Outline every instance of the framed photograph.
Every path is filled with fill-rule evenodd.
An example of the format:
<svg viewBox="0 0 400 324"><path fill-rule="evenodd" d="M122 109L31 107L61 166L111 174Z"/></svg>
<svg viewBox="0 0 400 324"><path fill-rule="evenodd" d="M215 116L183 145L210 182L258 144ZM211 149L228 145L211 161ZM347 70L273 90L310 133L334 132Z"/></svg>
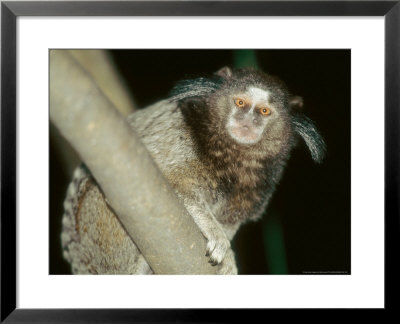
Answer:
<svg viewBox="0 0 400 324"><path fill-rule="evenodd" d="M207 179L218 179L219 203L226 200L227 210L232 205L252 201L250 192L272 192L271 202L262 208L263 217L253 208L248 210L235 207L229 212L214 212L216 219L220 218L222 226L242 225L233 236L232 244L236 257L239 274L351 274L350 253L350 113L351 51L347 49L280 49L185 49L55 50L50 53L57 63L61 60L72 63L73 57L83 64L87 61L96 62L94 71L106 71L110 57L134 96L136 107L152 107L134 110L118 98L112 99L133 124L148 149L178 193L183 191L182 186L187 175L176 169L176 163L182 171L187 162L180 165L175 155L189 155L174 150L185 132L174 134L169 123L181 120L181 111L186 120L181 127L188 130L198 152L203 152L200 161L208 166ZM256 68L284 79L293 102L289 115L293 123L302 122L302 132L291 132L289 124L284 127L284 134L290 134L290 141L297 139L297 148L284 156L287 165L284 171L268 166L276 158L275 153L259 147L263 141L232 136L217 127L220 122L209 117L213 110L210 105L202 114L191 117L185 107L190 103L203 108L202 95L218 97L219 82L225 80L230 85L238 73L244 73L246 84L234 87L239 95L248 98L239 87L250 88L264 82L268 92L278 85L274 79L251 81L263 74L255 74ZM52 129L50 145L50 214L60 216L50 218L51 237L50 274L65 274L72 273L135 274L144 272L126 259L122 264L131 264L131 270L117 270L127 268L110 263L104 269L105 262L112 259L112 243L99 249L100 264L94 264L96 252L92 251L92 261L83 260L86 248L70 236L80 237L80 242L105 241L103 229L90 234L86 230L96 228L98 221L110 219L102 216L93 218L93 210L86 221L86 203L92 207L98 203L88 201L86 190L82 187L86 180L79 178L83 192L76 197L73 187L71 198L81 206L73 218L67 207L61 222L63 200L68 206L70 198L66 198L67 187L73 176L73 171L80 163L76 157L71 168L64 162L68 147L58 139L56 131ZM65 98L66 88L60 86L68 83L66 79L68 68L64 72L50 75L51 98ZM168 105L152 106L157 101L166 97L173 101L179 90L179 112L165 120L153 111L169 111ZM264 115L257 111L251 115L257 121L268 121L263 137L269 148L274 144L267 132L272 128L273 114L271 102ZM146 191L137 179L149 170L146 163L146 170L142 170L129 181L136 193L129 193L123 202ZM269 172L283 175L274 190L264 183L261 177ZM101 161L105 164L100 168L110 170L113 161L106 161L105 156L116 156L111 152L117 140L113 140L110 148L102 147ZM78 126L74 118L73 132L79 143L89 143L93 133L86 141L83 134L77 135L86 125ZM187 272L179 265L177 272L151 269L156 273L202 273L199 266ZM216 142L211 144L213 136L207 129L216 127L219 131ZM59 122L63 123L73 113L66 107L62 110L67 113ZM169 246L157 260L180 247ZM155 193L153 199L160 206L162 193ZM186 79L183 93L176 80ZM251 222L241 218L247 211L248 217L260 220ZM220 77L221 70L234 74L226 78ZM233 112L247 112L234 103ZM109 224L110 232L119 232L119 227ZM171 172L163 161L174 161ZM164 125L153 129L153 116L158 116L156 125ZM128 178L118 175L115 170L111 182L115 183L115 178ZM228 222L223 216L237 217L240 210L241 216ZM79 112L79 120L93 120ZM232 179L227 190L223 189L226 179ZM226 112L226 123L237 123L227 117L231 114ZM241 160L236 156L241 151L247 159ZM162 238L163 246L168 246L168 238ZM327 114L325 109L337 111L334 115ZM234 156L230 155L233 145L237 145ZM246 178L252 178L251 187L246 184ZM60 249L60 232L63 239L63 250ZM291 145L284 141L282 147L289 149ZM336 125L341 125L342 132L338 135ZM154 144L148 134L156 134ZM134 174L133 166L129 166L128 174ZM333 94L340 105L329 99ZM195 186L204 187L209 185L196 182ZM83 76L73 78L76 85ZM327 205L336 206L330 210L324 210ZM128 258L135 254L133 246ZM114 132L104 137L110 140ZM91 171L90 161L84 161ZM135 127L136 117L141 122ZM145 223L149 221L148 215L146 211ZM163 144L162 138L172 145ZM81 84L73 92L79 92ZM169 148L161 154L165 145ZM191 158L191 164L199 160ZM191 169L190 178L196 172ZM152 188L149 192L153 193L158 189ZM86 104L84 112L90 111ZM214 192L212 186L206 191ZM229 143L226 147L218 143ZM163 225L164 232L169 223ZM265 150L265 157L259 154ZM170 175L180 174L179 178ZM131 233L135 237L141 234Z"/></svg>
<svg viewBox="0 0 400 324"><path fill-rule="evenodd" d="M2 155L1 240L1 320L9 323L37 321L65 322L192 321L230 322L252 310L334 308L393 309L395 271L391 264L399 245L398 198L400 6L399 1L152 1L34 2L4 1L1 6L2 50L1 149ZM156 203L157 208L134 210L147 216L132 223L124 216L131 199L144 202L141 195ZM150 153L148 162L137 158L137 145L119 142L126 132L135 144L127 119ZM220 242L210 249L209 229L222 228L231 245L219 256ZM158 168L184 203L184 210L164 196L163 183ZM98 133L96 117L103 112L120 111L104 117L109 133ZM197 195L193 206L184 194L187 186L195 186ZM218 226L204 224L202 211L207 209ZM176 228L174 216L192 214ZM106 207L93 217L96 198ZM149 217L158 223L141 232ZM196 226L196 234L185 236L190 226ZM239 274L214 277L205 273ZM185 143L192 143L180 158ZM128 276L153 273L164 275L150 276ZM123 158L117 148L124 147ZM148 216L157 210L156 218Z"/></svg>

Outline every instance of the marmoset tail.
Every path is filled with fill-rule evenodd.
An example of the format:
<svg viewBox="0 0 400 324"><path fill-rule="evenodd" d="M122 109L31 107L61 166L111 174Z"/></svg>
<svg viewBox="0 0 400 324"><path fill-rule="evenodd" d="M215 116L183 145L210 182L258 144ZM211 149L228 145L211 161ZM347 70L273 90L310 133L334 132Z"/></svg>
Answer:
<svg viewBox="0 0 400 324"><path fill-rule="evenodd" d="M257 220L262 216L281 178L292 149L300 139L304 140L315 162L321 162L325 152L325 144L311 120L304 116L298 108L302 106L302 98L291 96L284 83L277 78L253 69L243 69L233 70L224 67L209 78L201 78L179 82L172 91L171 97L130 115L127 120L139 135L158 166L177 194L207 240L207 253L214 264L221 264L220 274L236 274L237 270L230 242L241 224L249 220ZM95 181L84 167L79 167L69 187L64 207L62 242L65 258L71 263L73 273L105 273L144 274L153 273L146 261L119 222L116 216L108 206Z"/></svg>

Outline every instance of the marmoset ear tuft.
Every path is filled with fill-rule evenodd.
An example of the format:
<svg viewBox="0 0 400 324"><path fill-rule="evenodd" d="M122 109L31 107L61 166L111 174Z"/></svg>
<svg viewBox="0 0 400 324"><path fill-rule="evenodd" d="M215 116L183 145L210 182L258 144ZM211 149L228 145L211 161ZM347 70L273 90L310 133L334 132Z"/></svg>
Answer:
<svg viewBox="0 0 400 324"><path fill-rule="evenodd" d="M231 68L230 68L226 66L218 70L215 74L225 79L227 79L231 77L232 76L232 72Z"/></svg>
<svg viewBox="0 0 400 324"><path fill-rule="evenodd" d="M302 137L310 151L313 160L317 163L321 163L325 156L326 152L326 145L322 137L319 133L314 124L309 118L303 115L297 115L293 117L293 123L295 131Z"/></svg>

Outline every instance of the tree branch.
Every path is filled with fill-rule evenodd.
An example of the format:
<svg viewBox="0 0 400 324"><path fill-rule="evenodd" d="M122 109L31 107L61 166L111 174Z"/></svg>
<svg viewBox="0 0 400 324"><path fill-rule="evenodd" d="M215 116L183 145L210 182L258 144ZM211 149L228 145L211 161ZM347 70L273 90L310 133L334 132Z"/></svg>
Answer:
<svg viewBox="0 0 400 324"><path fill-rule="evenodd" d="M113 104L116 109L124 116L131 114L135 110L135 106L133 103L133 99L122 77L119 73L109 51L105 50L79 49L81 50L67 50L72 56L87 72L92 78L98 87Z"/></svg>
<svg viewBox="0 0 400 324"><path fill-rule="evenodd" d="M117 111L91 78L81 67L67 50L51 50L50 55L50 118L64 136L72 145L89 168L105 194L109 203L155 273L162 274L215 274L218 268L210 265L205 255L206 241L191 217L180 202L160 172L139 138L125 120Z"/></svg>

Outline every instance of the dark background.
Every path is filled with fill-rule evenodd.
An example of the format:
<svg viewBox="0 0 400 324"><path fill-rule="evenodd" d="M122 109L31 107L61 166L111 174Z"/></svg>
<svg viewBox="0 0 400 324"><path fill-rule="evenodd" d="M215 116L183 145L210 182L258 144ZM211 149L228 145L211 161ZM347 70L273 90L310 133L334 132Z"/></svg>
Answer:
<svg viewBox="0 0 400 324"><path fill-rule="evenodd" d="M226 65L233 67L253 65L284 80L293 94L304 97L304 113L314 121L327 144L327 157L321 165L314 164L306 146L302 144L294 150L281 182L262 220L255 223L249 223L242 226L233 241L240 274L303 274L309 272L350 274L350 112L350 50L143 50L118 50L111 52L117 67L123 76L138 106L143 107L166 97L176 81L200 74L211 74ZM62 259L60 239L62 204L69 179L64 170L60 169L60 157L54 148L55 142L50 140L50 274L70 274L69 265Z"/></svg>

